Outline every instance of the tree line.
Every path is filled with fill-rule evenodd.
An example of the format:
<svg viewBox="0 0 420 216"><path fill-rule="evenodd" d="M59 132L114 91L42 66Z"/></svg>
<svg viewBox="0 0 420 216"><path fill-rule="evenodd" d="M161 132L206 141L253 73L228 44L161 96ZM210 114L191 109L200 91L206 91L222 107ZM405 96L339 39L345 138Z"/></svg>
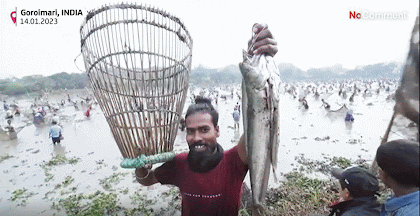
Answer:
<svg viewBox="0 0 420 216"><path fill-rule="evenodd" d="M292 64L284 64L278 64L281 80L286 82L308 80L317 81L321 81L351 79L379 79L383 78L396 79L400 78L403 65L395 63L382 63L360 67L350 70L344 69L339 65L330 67L311 69L304 71L300 69ZM49 76L45 77L41 75L26 76L20 79L16 78L9 78L0 80L0 93L7 95L18 95L45 90L72 89L82 89L86 87L90 88L88 77L86 73L70 73L62 72ZM203 87L212 87L222 85L231 85L241 83L242 77L238 65L231 65L224 68L218 69L207 68L200 66L191 71L190 80L190 84Z"/></svg>
<svg viewBox="0 0 420 216"><path fill-rule="evenodd" d="M7 95L17 95L40 91L48 89L48 90L69 89L82 89L88 87L89 81L86 73L75 73L69 74L65 72L61 72L50 76L45 77L41 75L36 75L26 76L19 79L17 78L9 78L0 80L0 93Z"/></svg>

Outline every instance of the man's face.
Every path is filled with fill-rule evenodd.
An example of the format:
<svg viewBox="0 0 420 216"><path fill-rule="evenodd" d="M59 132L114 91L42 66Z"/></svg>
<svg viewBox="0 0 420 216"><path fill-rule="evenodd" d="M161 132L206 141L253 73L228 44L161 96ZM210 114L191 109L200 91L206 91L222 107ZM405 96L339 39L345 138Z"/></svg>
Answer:
<svg viewBox="0 0 420 216"><path fill-rule="evenodd" d="M186 120L186 130L187 132L186 139L190 149L190 151L205 153L209 153L213 152L217 144L217 137L219 137L219 127L217 126L215 127L212 122L212 118L211 114L198 112L188 116Z"/></svg>
<svg viewBox="0 0 420 216"><path fill-rule="evenodd" d="M388 186L387 183L388 183L387 181L387 177L385 172L379 167L378 168L379 172L378 179L387 186Z"/></svg>
<svg viewBox="0 0 420 216"><path fill-rule="evenodd" d="M340 185L339 187L339 191L338 196L339 194L339 200L340 202L350 200L350 196L349 196L350 194L347 188L345 188L343 189Z"/></svg>

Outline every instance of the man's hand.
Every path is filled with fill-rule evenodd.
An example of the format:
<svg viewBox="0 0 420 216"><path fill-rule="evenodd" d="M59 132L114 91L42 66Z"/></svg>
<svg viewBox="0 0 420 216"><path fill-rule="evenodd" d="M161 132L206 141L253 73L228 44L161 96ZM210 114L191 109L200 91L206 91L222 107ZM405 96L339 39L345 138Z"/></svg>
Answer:
<svg viewBox="0 0 420 216"><path fill-rule="evenodd" d="M154 172L152 169L152 165L150 164L146 164L145 166L140 168L136 168L135 173L136 178L139 183L145 186L149 186L154 184L158 182L155 177Z"/></svg>
<svg viewBox="0 0 420 216"><path fill-rule="evenodd" d="M265 24L260 24L256 23L253 27L253 33L258 36L255 39L253 38L249 40L248 44L249 54L260 54L264 53L268 55L273 56L278 52L277 43L274 39L273 36L268 28L269 27Z"/></svg>

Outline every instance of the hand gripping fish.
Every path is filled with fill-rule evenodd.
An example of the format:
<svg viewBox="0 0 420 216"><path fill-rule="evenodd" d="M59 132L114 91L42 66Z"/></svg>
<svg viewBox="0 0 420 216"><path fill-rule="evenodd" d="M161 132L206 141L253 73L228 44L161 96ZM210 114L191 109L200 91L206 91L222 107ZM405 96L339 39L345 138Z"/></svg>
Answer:
<svg viewBox="0 0 420 216"><path fill-rule="evenodd" d="M278 87L280 83L279 71L272 57L263 54L257 55L250 55L244 51L243 56L243 62L239 64L240 69L243 76L242 89L242 94L244 133L247 151L253 204L252 209L252 215L263 215L265 212L264 205L270 172L270 166L272 166L275 179L276 177L275 171L277 162L277 155L279 143L279 96Z"/></svg>

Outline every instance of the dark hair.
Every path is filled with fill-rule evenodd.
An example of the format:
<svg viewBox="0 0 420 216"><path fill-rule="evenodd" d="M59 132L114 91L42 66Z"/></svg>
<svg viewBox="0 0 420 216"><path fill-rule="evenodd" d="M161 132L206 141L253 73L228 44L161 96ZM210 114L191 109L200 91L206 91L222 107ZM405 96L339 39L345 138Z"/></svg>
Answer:
<svg viewBox="0 0 420 216"><path fill-rule="evenodd" d="M189 115L199 112L206 113L210 114L212 118L212 122L215 127L218 125L218 121L219 115L212 105L210 99L199 96L198 95L195 99L195 103L190 105L187 110L185 117L185 121Z"/></svg>
<svg viewBox="0 0 420 216"><path fill-rule="evenodd" d="M377 150L376 156L378 165L382 170L396 181L403 186L412 186L419 187L419 143L415 141L409 140L405 140L401 139L399 140L395 140L388 142L384 145L381 145Z"/></svg>

